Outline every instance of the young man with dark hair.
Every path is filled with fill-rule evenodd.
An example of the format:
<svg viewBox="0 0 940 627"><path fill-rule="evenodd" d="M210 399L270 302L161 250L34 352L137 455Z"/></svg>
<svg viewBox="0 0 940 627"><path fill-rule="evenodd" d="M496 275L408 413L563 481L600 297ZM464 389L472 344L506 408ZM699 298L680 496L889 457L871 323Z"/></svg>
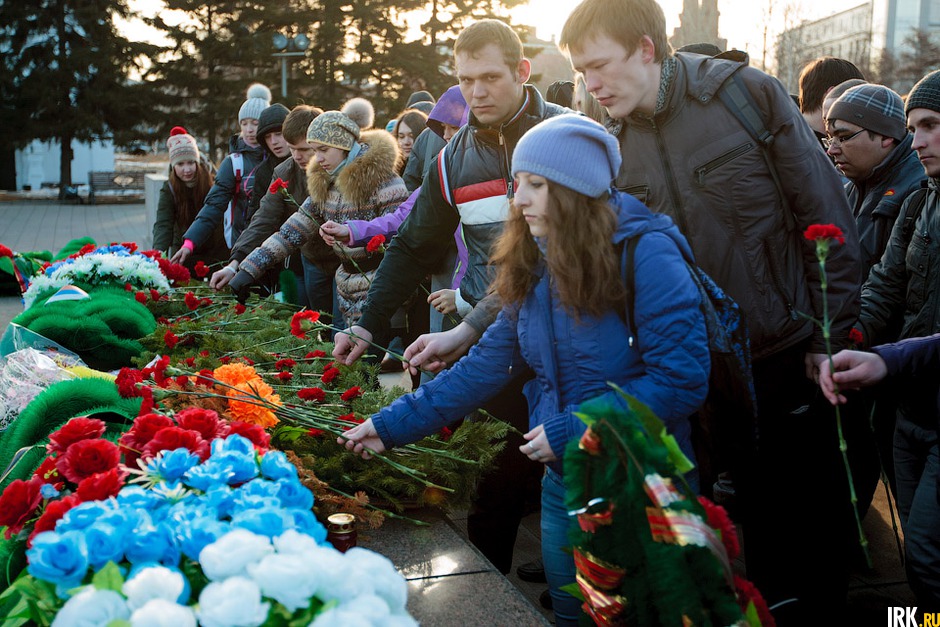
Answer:
<svg viewBox="0 0 940 627"><path fill-rule="evenodd" d="M823 102L828 91L837 85L849 79L865 79L864 75L853 63L844 59L828 56L815 59L806 64L801 71L799 79L799 90L800 110L804 118L817 135L821 137L825 135L825 123L823 107Z"/></svg>
<svg viewBox="0 0 940 627"><path fill-rule="evenodd" d="M671 215L692 246L697 263L741 305L749 326L757 402L758 446L745 449L747 459L735 459L734 477L745 525L747 572L771 604L800 600L777 613L782 625L790 615L794 625L827 624L825 616L837 617L847 589L847 567L841 541L849 534L848 499L833 417L820 414L811 377L826 356L826 346L845 347L857 313L859 280L856 228L837 174L780 82L743 62L669 51L663 9L653 0L584 0L568 18L559 41L589 89L612 118L609 128L619 138L624 159L615 186L636 195L655 211ZM823 319L823 295L814 245L802 237L803 230L816 223L837 225L845 233L845 244L833 247L827 262L829 338L804 315ZM751 104L749 110L774 137L765 145L744 125L742 110L723 100L733 87ZM795 488L799 491L799 506L790 502Z"/></svg>
<svg viewBox="0 0 940 627"><path fill-rule="evenodd" d="M337 335L334 355L340 362L351 364L365 352L368 341L386 336L392 314L415 290L423 278L439 268L459 224L462 228L468 251L468 268L460 284L462 296L475 307L456 328L446 333L421 336L417 343L424 347L429 338L444 336L454 341L436 354L438 367L466 352L492 322L499 307L487 293L493 276L489 261L490 246L503 229L513 194L513 183L508 167L516 143L525 132L546 118L568 111L545 101L534 87L526 85L531 69L518 36L506 23L490 19L477 22L460 32L454 47L458 83L471 112L468 124L460 129L432 164L413 209L391 243L374 278L358 324ZM509 572L517 529L531 491L528 485L538 481L542 468L518 452L525 441L514 435L498 459L499 472L491 472L480 485L474 506L468 517L469 538L503 574ZM520 389L527 373L512 372L505 375L515 379L509 388L486 406L491 413L510 422L522 432L528 431L528 410ZM428 365L421 359L415 358L413 365Z"/></svg>

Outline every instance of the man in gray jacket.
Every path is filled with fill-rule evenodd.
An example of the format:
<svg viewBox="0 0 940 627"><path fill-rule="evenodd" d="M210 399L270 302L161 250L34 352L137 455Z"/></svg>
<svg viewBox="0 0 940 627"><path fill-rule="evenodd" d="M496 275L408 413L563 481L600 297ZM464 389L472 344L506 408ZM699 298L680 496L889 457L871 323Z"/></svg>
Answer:
<svg viewBox="0 0 940 627"><path fill-rule="evenodd" d="M624 160L615 186L638 197L654 210L671 216L691 243L697 261L742 307L750 329L758 407L759 446L744 460L738 458L735 480L745 526L747 572L772 604L799 599L778 612L779 624L829 624L828 617L837 617L847 589L846 562L839 539L849 536L846 480L839 467L839 454L833 420L814 406L815 389L809 378L826 355L824 332L807 317L823 318L823 295L814 245L801 235L810 224L835 224L845 233L845 244L833 247L826 265L832 346L842 349L857 314L860 271L856 228L838 176L812 132L779 81L739 61L670 52L663 11L654 0L584 0L568 18L559 41L588 88L610 115L610 130L619 137ZM774 138L763 145L744 125L739 114L723 101L723 90L733 77L754 104L751 108Z"/></svg>

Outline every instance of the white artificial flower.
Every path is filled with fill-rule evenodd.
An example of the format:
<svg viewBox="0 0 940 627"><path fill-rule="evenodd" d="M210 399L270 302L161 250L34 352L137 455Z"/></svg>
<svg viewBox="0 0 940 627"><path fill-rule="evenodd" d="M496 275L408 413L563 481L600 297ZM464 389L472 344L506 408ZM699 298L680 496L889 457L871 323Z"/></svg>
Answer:
<svg viewBox="0 0 940 627"><path fill-rule="evenodd" d="M197 623L194 611L190 608L165 599L154 598L141 607L135 610L130 618L131 627L196 627Z"/></svg>
<svg viewBox="0 0 940 627"><path fill-rule="evenodd" d="M397 570L392 562L386 557L373 551L359 547L354 547L345 553L345 557L351 564L351 568L365 576L368 584L365 588L360 588L362 593L372 592L385 600L393 613L403 612L407 601L408 588L406 580Z"/></svg>
<svg viewBox="0 0 940 627"><path fill-rule="evenodd" d="M141 569L134 577L123 584L122 591L127 598L128 607L133 611L145 605L151 600L160 599L176 603L182 594L185 586L183 575L179 572L162 566L154 566Z"/></svg>
<svg viewBox="0 0 940 627"><path fill-rule="evenodd" d="M378 627L368 620L353 610L348 607L343 608L335 607L317 615L307 627Z"/></svg>
<svg viewBox="0 0 940 627"><path fill-rule="evenodd" d="M273 599L291 611L309 606L311 598L316 594L321 578L333 575L322 569L313 561L302 555L280 554L272 554L264 557L256 564L249 564L246 569L252 580L257 583L265 597Z"/></svg>
<svg viewBox="0 0 940 627"><path fill-rule="evenodd" d="M343 605L351 611L354 611L368 620L374 625L383 625L390 614L390 609L387 603L380 597L373 594L362 594L355 598L348 601Z"/></svg>
<svg viewBox="0 0 940 627"><path fill-rule="evenodd" d="M323 549L311 536L292 529L286 531L278 537L274 539L273 543L278 553L285 554L313 554L322 549Z"/></svg>
<svg viewBox="0 0 940 627"><path fill-rule="evenodd" d="M117 620L125 620L130 616L130 612L124 599L119 593L108 590L99 590L89 585L80 592L69 599L59 611L52 623L52 627L105 627L111 622Z"/></svg>
<svg viewBox="0 0 940 627"><path fill-rule="evenodd" d="M265 555L273 553L274 549L269 539L242 528L236 528L224 535L216 541L202 549L199 555L199 561L205 574L210 580L217 581L231 577L246 575L246 565L258 563Z"/></svg>
<svg viewBox="0 0 940 627"><path fill-rule="evenodd" d="M262 602L261 592L257 584L251 580L243 577L232 577L222 582L214 582L207 585L199 596L199 608L197 613L200 624L204 627L256 627L264 623L268 615L270 604Z"/></svg>
<svg viewBox="0 0 940 627"><path fill-rule="evenodd" d="M344 559L344 554L334 549L329 549L316 552L315 563L316 567L330 576L320 578L316 594L324 602L335 600L341 603L354 598L365 592L371 592L368 582L370 573L357 570L352 561Z"/></svg>

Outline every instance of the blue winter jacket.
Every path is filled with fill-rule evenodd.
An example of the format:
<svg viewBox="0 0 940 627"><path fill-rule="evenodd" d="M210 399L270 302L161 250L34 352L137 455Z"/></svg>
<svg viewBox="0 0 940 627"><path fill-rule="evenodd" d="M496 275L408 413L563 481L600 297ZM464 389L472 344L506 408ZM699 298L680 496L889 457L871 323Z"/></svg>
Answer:
<svg viewBox="0 0 940 627"><path fill-rule="evenodd" d="M699 407L706 397L710 362L704 319L699 308L700 297L682 257L692 260L691 248L668 216L653 213L631 196L617 191L611 201L620 219L614 243L642 235L635 252L635 307L637 336L631 347L625 311L609 311L600 317L583 314L579 323L559 302L543 265L541 279L520 306L505 307L472 350L454 366L411 394L401 397L372 417L378 434L387 448L413 442L470 413L500 391L513 376L529 365L536 375L523 389L529 403L530 429L542 424L554 454L560 459L550 466L561 474L561 460L568 442L584 433L585 425L574 414L581 402L603 395L622 401L606 382L613 382L650 407L661 418L691 460L689 415Z"/></svg>

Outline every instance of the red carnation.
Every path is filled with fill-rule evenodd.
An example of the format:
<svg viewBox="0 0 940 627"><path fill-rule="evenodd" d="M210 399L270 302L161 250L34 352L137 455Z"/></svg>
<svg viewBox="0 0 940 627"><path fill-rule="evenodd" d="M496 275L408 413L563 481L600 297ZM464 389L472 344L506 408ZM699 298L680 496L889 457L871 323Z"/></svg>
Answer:
<svg viewBox="0 0 940 627"><path fill-rule="evenodd" d="M55 467L56 459L50 456L45 458L40 466L34 471L33 476L39 478L44 483L51 483L56 490L61 490L64 486L64 482Z"/></svg>
<svg viewBox="0 0 940 627"><path fill-rule="evenodd" d="M195 356L191 356L186 358L182 361L188 366L193 368L195 361Z"/></svg>
<svg viewBox="0 0 940 627"><path fill-rule="evenodd" d="M315 323L319 320L320 314L318 311L312 311L306 310L295 313L292 317L290 324L291 334L301 339L306 339L307 337L302 323L305 319L311 323Z"/></svg>
<svg viewBox="0 0 940 627"><path fill-rule="evenodd" d="M277 373L276 378L281 381L286 382L292 380L293 376L292 372L285 371Z"/></svg>
<svg viewBox="0 0 940 627"><path fill-rule="evenodd" d="M861 331L856 328L852 328L848 334L848 338L849 342L856 346L861 345L864 341L864 337Z"/></svg>
<svg viewBox="0 0 940 627"><path fill-rule="evenodd" d="M200 304L200 302L193 292L187 292L184 297L184 301L189 310L194 310L198 308Z"/></svg>
<svg viewBox="0 0 940 627"><path fill-rule="evenodd" d="M232 357L228 356L223 356L219 358L219 360L222 364L226 364L230 363Z"/></svg>
<svg viewBox="0 0 940 627"><path fill-rule="evenodd" d="M440 436L443 441L448 441L452 437L453 433L451 429L447 427L443 427L439 433Z"/></svg>
<svg viewBox="0 0 940 627"><path fill-rule="evenodd" d="M139 451L151 441L159 431L166 428L175 426L174 421L170 418L160 414L149 413L138 416L133 423L132 428L121 436L119 440L120 444Z"/></svg>
<svg viewBox="0 0 940 627"><path fill-rule="evenodd" d="M149 300L148 296L144 291L139 291L135 293L135 300L142 304L146 304Z"/></svg>
<svg viewBox="0 0 940 627"><path fill-rule="evenodd" d="M29 521L43 500L41 489L44 482L36 476L27 481L17 479L10 483L0 495L0 525L6 526L5 537L9 539L21 531L24 524Z"/></svg>
<svg viewBox="0 0 940 627"><path fill-rule="evenodd" d="M138 247L136 243L132 242L123 242L122 241L121 246L125 247L130 253L133 253L137 251Z"/></svg>
<svg viewBox="0 0 940 627"><path fill-rule="evenodd" d="M98 473L92 475L82 480L78 485L76 493L82 502L104 500L117 495L124 485L124 479L128 473L121 471L118 467L114 467L106 472Z"/></svg>
<svg viewBox="0 0 940 627"><path fill-rule="evenodd" d="M180 428L191 430L198 432L203 439L210 442L221 434L219 433L221 425L219 415L215 411L206 409L191 407L177 413L175 417Z"/></svg>
<svg viewBox="0 0 940 627"><path fill-rule="evenodd" d="M325 433L323 430L315 428L311 428L307 430L307 435L311 437L319 437L325 435Z"/></svg>
<svg viewBox="0 0 940 627"><path fill-rule="evenodd" d="M296 361L290 358L279 359L279 360L275 362L275 368L279 370L288 369L294 368L296 365Z"/></svg>
<svg viewBox="0 0 940 627"><path fill-rule="evenodd" d="M125 291L129 292L134 290L134 288L132 284L128 282L129 283L125 283L124 287Z"/></svg>
<svg viewBox="0 0 940 627"><path fill-rule="evenodd" d="M152 301L158 301L161 297L161 296L160 292L155 289L150 288L149 293L150 291L150 297Z"/></svg>
<svg viewBox="0 0 940 627"><path fill-rule="evenodd" d="M330 367L325 370L321 376L321 381L324 383L330 383L335 380L340 373L338 369Z"/></svg>
<svg viewBox="0 0 940 627"><path fill-rule="evenodd" d="M246 311L246 306L240 303L236 303L234 307L234 310L236 315L240 315Z"/></svg>
<svg viewBox="0 0 940 627"><path fill-rule="evenodd" d="M738 575L734 575L734 586L738 599L738 603L743 612L747 612L748 603L753 602L760 621L762 625L774 625L775 621L763 596L754 584Z"/></svg>
<svg viewBox="0 0 940 627"><path fill-rule="evenodd" d="M380 234L375 236L371 238L367 244L366 248L367 252L372 253L383 251L386 240L385 236Z"/></svg>
<svg viewBox="0 0 940 627"><path fill-rule="evenodd" d="M310 359L321 358L326 357L326 353L320 349L309 352L305 355L305 359Z"/></svg>
<svg viewBox="0 0 940 627"><path fill-rule="evenodd" d="M832 224L815 224L809 226L804 233L804 237L808 240L814 241L823 240L834 240L843 245L845 241L844 234L840 228Z"/></svg>
<svg viewBox="0 0 940 627"><path fill-rule="evenodd" d="M50 434L46 450L50 453L63 453L74 443L82 440L99 438L105 433L106 425L102 420L85 417L78 417L70 420L58 430Z"/></svg>
<svg viewBox="0 0 940 627"><path fill-rule="evenodd" d="M705 510L706 515L709 526L717 530L730 560L736 559L740 553L740 547L736 530L734 525L724 508L714 503L705 497L699 495L698 500Z"/></svg>
<svg viewBox="0 0 940 627"><path fill-rule="evenodd" d="M165 344L169 349L173 349L179 341L179 337L170 330L167 330L164 335L163 339Z"/></svg>
<svg viewBox="0 0 940 627"><path fill-rule="evenodd" d="M151 412L155 405L153 393L152 389L149 387L143 387L140 391L140 395L142 400L138 415L143 415Z"/></svg>
<svg viewBox="0 0 940 627"><path fill-rule="evenodd" d="M245 357L240 358L248 365L250 366L254 366L255 362L249 358Z"/></svg>
<svg viewBox="0 0 940 627"><path fill-rule="evenodd" d="M363 418L357 418L354 413L350 413L344 415L338 416L338 420L349 422L354 424L361 424L366 420ZM353 424L345 428L342 430L347 431L353 428Z"/></svg>
<svg viewBox="0 0 940 627"><path fill-rule="evenodd" d="M276 178L271 184L269 188L269 193L275 194L281 189L287 189L288 185L285 181L280 178Z"/></svg>
<svg viewBox="0 0 940 627"><path fill-rule="evenodd" d="M170 263L166 258L158 258L157 261L161 271L173 285L178 285L189 281L191 277L189 272L183 265Z"/></svg>
<svg viewBox="0 0 940 627"><path fill-rule="evenodd" d="M350 401L363 395L360 386L355 386L348 389L340 396L343 401Z"/></svg>
<svg viewBox="0 0 940 627"><path fill-rule="evenodd" d="M102 473L116 467L120 461L120 452L118 446L112 442L100 439L84 440L73 443L68 449L63 456L57 458L56 467L60 474L70 481L77 484L87 477L97 473Z"/></svg>
<svg viewBox="0 0 940 627"><path fill-rule="evenodd" d="M318 387L312 387L310 388L303 388L296 393L299 399L317 402L322 402L326 399L326 394L324 390Z"/></svg>
<svg viewBox="0 0 940 627"><path fill-rule="evenodd" d="M5 245L0 244L0 257L8 257L13 258L13 251Z"/></svg>
<svg viewBox="0 0 940 627"><path fill-rule="evenodd" d="M202 438L199 432L174 426L165 428L158 431L150 442L143 448L142 457L147 458L152 457L161 451L185 448L191 452L199 455L203 461L209 457L209 443Z"/></svg>
<svg viewBox="0 0 940 627"><path fill-rule="evenodd" d="M209 272L209 267L203 262L205 261L199 260L194 266L194 270L196 274L199 278L204 278Z"/></svg>
<svg viewBox="0 0 940 627"><path fill-rule="evenodd" d="M81 502L78 496L73 494L57 500L49 501L46 506L42 514L35 524L33 530L29 536L28 545L31 545L32 540L38 533L54 530L57 523L67 512Z"/></svg>
<svg viewBox="0 0 940 627"><path fill-rule="evenodd" d="M214 376L214 372L209 369L203 369L198 372L198 375L195 383L198 385L202 385L210 388L214 385L214 381L212 380Z"/></svg>
<svg viewBox="0 0 940 627"><path fill-rule="evenodd" d="M142 373L138 370L129 368L122 368L116 378L116 382L120 396L124 398L132 398L141 396L139 385L143 382L144 378Z"/></svg>
<svg viewBox="0 0 940 627"><path fill-rule="evenodd" d="M229 426L230 430L228 435L239 435L251 441L259 452L264 452L268 450L270 446L270 436L260 425L236 421L232 421Z"/></svg>

